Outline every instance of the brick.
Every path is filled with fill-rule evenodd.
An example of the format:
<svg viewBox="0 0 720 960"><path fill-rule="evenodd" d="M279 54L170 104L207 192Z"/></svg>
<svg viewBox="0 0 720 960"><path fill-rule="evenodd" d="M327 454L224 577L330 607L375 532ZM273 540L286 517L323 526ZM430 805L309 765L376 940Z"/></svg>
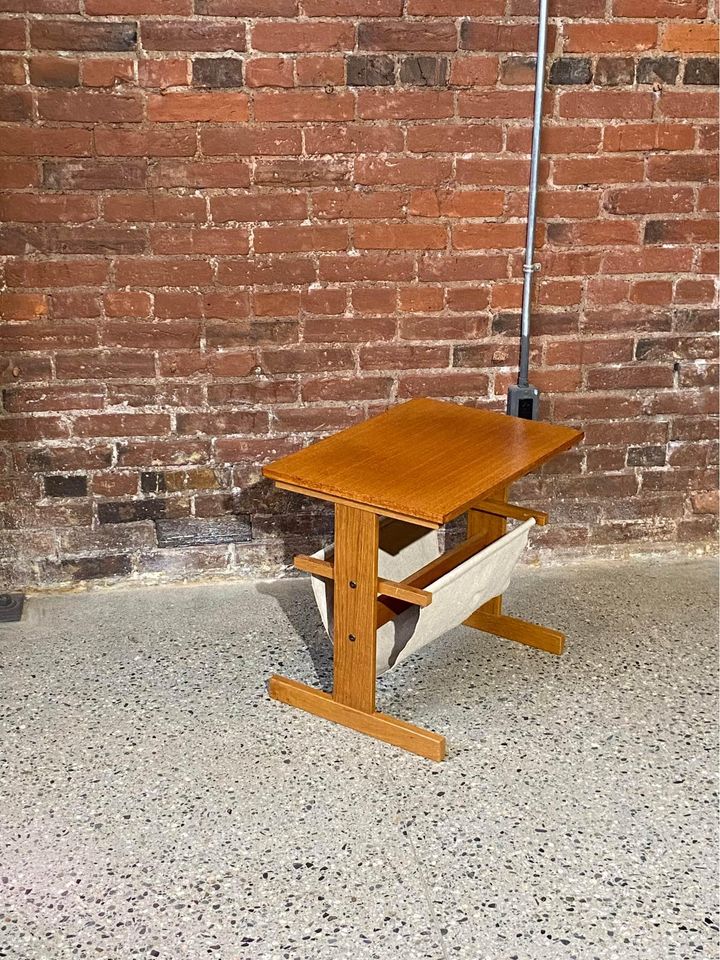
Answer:
<svg viewBox="0 0 720 960"><path fill-rule="evenodd" d="M6 161L0 170L0 189L21 189L40 186L39 168L36 162L28 160L29 161Z"/></svg>
<svg viewBox="0 0 720 960"><path fill-rule="evenodd" d="M92 15L117 15L124 16L161 15L189 15L193 14L192 0L85 0L85 13Z"/></svg>
<svg viewBox="0 0 720 960"><path fill-rule="evenodd" d="M111 501L98 504L97 508L99 523L104 524L114 524L133 523L144 520L156 520L165 516L167 511L168 501L159 499L145 500Z"/></svg>
<svg viewBox="0 0 720 960"><path fill-rule="evenodd" d="M0 196L0 219L7 221L44 223L51 222L73 222L77 223L94 219L97 213L96 201L88 197L71 195L53 196L38 194L34 196L22 195L8 193Z"/></svg>
<svg viewBox="0 0 720 960"><path fill-rule="evenodd" d="M105 122L116 123L141 121L143 109L140 99L134 94L87 91L49 91L39 93L37 98L39 118L48 120L79 122Z"/></svg>
<svg viewBox="0 0 720 960"><path fill-rule="evenodd" d="M451 168L449 162L426 158L410 158L398 156L385 158L372 158L357 161L355 168L355 178L357 183L371 185L375 184L398 185L436 185L450 179Z"/></svg>
<svg viewBox="0 0 720 960"><path fill-rule="evenodd" d="M455 51L458 47L457 27L452 20L436 20L431 23L386 19L381 21L361 21L358 25L357 39L359 50L432 51Z"/></svg>
<svg viewBox="0 0 720 960"><path fill-rule="evenodd" d="M618 86L631 85L635 82L636 62L632 57L599 57L594 70L594 83L599 86Z"/></svg>
<svg viewBox="0 0 720 960"><path fill-rule="evenodd" d="M683 53L705 53L712 54L716 52L718 37L717 25L711 22L705 23L668 23L665 27L660 45L663 50L676 51Z"/></svg>
<svg viewBox="0 0 720 960"><path fill-rule="evenodd" d="M106 197L104 204L105 217L108 221L151 222L204 222L206 217L206 207L203 198L186 196L167 196L145 192L141 194L118 195Z"/></svg>
<svg viewBox="0 0 720 960"><path fill-rule="evenodd" d="M290 87L294 86L293 71L293 62L290 58L268 57L255 57L246 61L246 80L247 86L252 88L265 87Z"/></svg>
<svg viewBox="0 0 720 960"><path fill-rule="evenodd" d="M212 161L208 162L177 160L161 160L155 164L150 180L150 186L160 188L176 187L203 188L241 188L250 186L250 169L248 164L237 161Z"/></svg>
<svg viewBox="0 0 720 960"><path fill-rule="evenodd" d="M68 436L68 427L59 417L49 416L6 416L0 423L0 439L6 442L28 442L49 439L60 439Z"/></svg>
<svg viewBox="0 0 720 960"><path fill-rule="evenodd" d="M647 165L648 179L652 181L691 182L697 181L703 183L716 177L716 166L714 158L710 156L687 154L678 154L673 156L654 156L649 158Z"/></svg>
<svg viewBox="0 0 720 960"><path fill-rule="evenodd" d="M29 92L22 90L16 91L10 90L0 93L0 121L19 121L30 120L32 115L32 99Z"/></svg>
<svg viewBox="0 0 720 960"><path fill-rule="evenodd" d="M334 124L311 126L306 127L304 133L306 153L311 154L403 152L404 146L403 131L393 124L373 125L369 126L360 122L339 126Z"/></svg>
<svg viewBox="0 0 720 960"><path fill-rule="evenodd" d="M457 182L461 184L466 184L488 186L527 186L529 171L529 161L503 157L498 159L460 159L456 160Z"/></svg>
<svg viewBox="0 0 720 960"><path fill-rule="evenodd" d="M643 17L663 19L668 18L704 18L707 13L707 0L613 0L613 16L618 17Z"/></svg>
<svg viewBox="0 0 720 960"><path fill-rule="evenodd" d="M255 162L254 179L255 184L261 184L287 186L305 185L324 185L344 182L350 179L350 164L345 160L279 159L259 160Z"/></svg>
<svg viewBox="0 0 720 960"><path fill-rule="evenodd" d="M264 16L271 17L294 16L298 11L297 0L195 0L195 12L200 15L207 16L249 17L253 18Z"/></svg>
<svg viewBox="0 0 720 960"><path fill-rule="evenodd" d="M498 77L498 56L480 56L468 55L466 56L453 58L450 67L450 85L455 86L467 86L474 87L479 86L494 85Z"/></svg>
<svg viewBox="0 0 720 960"><path fill-rule="evenodd" d="M200 129L200 141L202 153L207 156L224 155L238 156L293 155L302 153L302 139L300 131L285 128L252 126L248 127L239 127L232 125L227 127L223 126L210 126Z"/></svg>
<svg viewBox="0 0 720 960"><path fill-rule="evenodd" d="M156 128L149 130L125 129L97 126L94 131L96 152L98 156L136 156L140 157L185 156L194 155L196 148L196 139L195 132L185 127L175 128Z"/></svg>
<svg viewBox="0 0 720 960"><path fill-rule="evenodd" d="M591 159L557 159L553 161L553 175L555 184L592 184L625 183L633 181L641 181L644 176L644 165L641 158L619 158L607 157Z"/></svg>
<svg viewBox="0 0 720 960"><path fill-rule="evenodd" d="M715 92L685 91L673 91L665 90L660 101L661 112L664 116L682 119L686 119L694 117L705 117L714 119L717 115Z"/></svg>
<svg viewBox="0 0 720 960"><path fill-rule="evenodd" d="M207 518L190 517L177 519L157 519L156 524L158 544L165 547L173 547L194 546L204 544L227 544L237 542L246 542L252 540L252 530L249 516L233 514L225 517Z"/></svg>
<svg viewBox="0 0 720 960"><path fill-rule="evenodd" d="M345 64L343 58L339 56L329 56L322 54L297 57L295 67L298 86L332 86L345 84Z"/></svg>
<svg viewBox="0 0 720 960"><path fill-rule="evenodd" d="M609 212L616 215L641 214L647 214L667 211L680 213L693 211L693 194L691 189L679 187L665 187L659 186L642 186L616 189L608 192L604 205Z"/></svg>
<svg viewBox="0 0 720 960"><path fill-rule="evenodd" d="M463 117L502 118L520 118L524 119L532 115L532 108L533 96L532 91L498 91L494 90L466 93L460 93L458 97L458 114Z"/></svg>
<svg viewBox="0 0 720 960"><path fill-rule="evenodd" d="M96 51L113 52L134 50L137 43L137 26L136 22L52 20L37 20L30 23L30 43L33 48L79 51Z"/></svg>
<svg viewBox="0 0 720 960"><path fill-rule="evenodd" d="M102 58L95 60L87 59L82 62L82 81L85 86L94 87L112 87L118 84L133 83L135 78L134 64L131 60Z"/></svg>
<svg viewBox="0 0 720 960"><path fill-rule="evenodd" d="M255 118L258 122L305 121L321 120L326 121L352 120L355 103L350 92L329 93L314 91L295 90L285 93L258 92L255 97Z"/></svg>
<svg viewBox="0 0 720 960"><path fill-rule="evenodd" d="M387 17L400 16L402 12L402 0L304 0L304 11L306 16L312 17L321 16L333 17L337 16L356 17Z"/></svg>
<svg viewBox="0 0 720 960"><path fill-rule="evenodd" d="M448 368L450 360L450 349L446 346L425 346L406 344L388 344L386 345L364 347L359 351L361 369L370 370L413 370L421 368Z"/></svg>
<svg viewBox="0 0 720 960"><path fill-rule="evenodd" d="M713 243L717 241L717 223L715 219L703 220L673 220L648 220L645 225L644 240L646 244L660 243L664 244L673 243L699 243Z"/></svg>
<svg viewBox="0 0 720 960"><path fill-rule="evenodd" d="M196 93L174 92L161 95L151 95L148 99L148 120L159 122L196 121L207 122L247 122L249 114L247 95L239 93Z"/></svg>
<svg viewBox="0 0 720 960"><path fill-rule="evenodd" d="M595 23L568 23L564 25L564 51L568 53L583 53L589 51L596 53L639 51L650 49L656 46L658 29L656 23L630 22L617 23L597 22Z"/></svg>
<svg viewBox="0 0 720 960"><path fill-rule="evenodd" d="M448 67L448 59L443 57L417 56L415 57L406 57L401 61L399 78L401 83L416 86L443 86L447 83Z"/></svg>
<svg viewBox="0 0 720 960"><path fill-rule="evenodd" d="M83 475L72 475L68 476L56 475L53 475L44 477L44 491L46 496L59 498L72 497L83 497L87 495L87 477Z"/></svg>
<svg viewBox="0 0 720 960"><path fill-rule="evenodd" d="M24 50L26 46L25 27L25 23L20 19L0 18L0 49L7 50Z"/></svg>
<svg viewBox="0 0 720 960"><path fill-rule="evenodd" d="M568 91L560 94L558 111L560 116L570 118L627 119L651 119L653 106L652 93L633 91Z"/></svg>
<svg viewBox="0 0 720 960"><path fill-rule="evenodd" d="M244 22L240 19L231 19L227 21L171 20L144 20L141 25L142 46L145 51L162 51L223 52L228 51L241 52L246 49L246 30Z"/></svg>
<svg viewBox="0 0 720 960"><path fill-rule="evenodd" d="M286 252L302 251L311 252L317 250L342 250L346 248L348 241L348 232L346 227L320 226L322 227L258 227L255 231L255 250L259 253Z"/></svg>
<svg viewBox="0 0 720 960"><path fill-rule="evenodd" d="M550 85L582 85L589 84L592 79L592 68L591 61L587 58L573 57L555 59L550 66L549 81Z"/></svg>
<svg viewBox="0 0 720 960"><path fill-rule="evenodd" d="M137 189L145 186L147 166L147 161L138 159L121 162L80 160L76 161L46 161L43 166L44 187L54 190L114 190Z"/></svg>
<svg viewBox="0 0 720 960"><path fill-rule="evenodd" d="M488 153L499 152L502 148L502 132L500 128L484 124L423 124L407 129L407 149L414 153L454 152L471 153L477 152Z"/></svg>
<svg viewBox="0 0 720 960"><path fill-rule="evenodd" d="M695 132L691 126L676 124L661 124L657 122L650 124L624 124L618 127L612 126L606 127L604 133L604 147L606 151L621 152L663 150L688 150L693 148Z"/></svg>
<svg viewBox="0 0 720 960"><path fill-rule="evenodd" d="M302 397L305 402L332 401L388 400L393 381L388 377L354 377L350 379L336 378L311 379L304 383L302 389Z"/></svg>
<svg viewBox="0 0 720 960"><path fill-rule="evenodd" d="M153 59L145 58L137 60L138 82L141 86L148 88L163 88L175 86L183 86L188 84L188 78L190 62L186 59L166 57L162 59Z"/></svg>
<svg viewBox="0 0 720 960"><path fill-rule="evenodd" d="M42 56L33 56L29 63L29 74L31 83L36 86L51 87L76 87L79 83L79 61L60 57Z"/></svg>
<svg viewBox="0 0 720 960"><path fill-rule="evenodd" d="M395 61L389 56L348 56L347 61L347 84L354 86L374 86L393 85L395 81Z"/></svg>
<svg viewBox="0 0 720 960"><path fill-rule="evenodd" d="M279 220L304 220L307 215L307 198L289 193L284 194L274 193L271 197L255 196L231 196L212 198L210 205L213 220L217 223L233 221L249 222Z"/></svg>
<svg viewBox="0 0 720 960"><path fill-rule="evenodd" d="M96 579L109 579L128 576L132 570L132 562L129 556L118 554L112 554L104 557L93 556L89 557L79 557L61 560L58 564L46 562L43 568L44 577L51 581L55 578L57 582L71 581L80 582Z"/></svg>
<svg viewBox="0 0 720 960"><path fill-rule="evenodd" d="M357 249L416 249L420 250L435 249L444 249L447 243L447 235L444 226L426 226L422 224L412 224L394 225L358 224L353 231L354 244Z"/></svg>
<svg viewBox="0 0 720 960"><path fill-rule="evenodd" d="M526 52L531 53L535 51L537 39L537 31L533 24L506 24L488 23L479 21L465 20L461 24L460 48L464 50L478 50L508 52ZM552 50L554 46L553 30L550 29L548 39L548 48Z"/></svg>
<svg viewBox="0 0 720 960"><path fill-rule="evenodd" d="M252 32L252 45L254 50L266 52L283 52L338 51L354 49L355 41L355 32L352 24L339 21L318 22L280 21L260 20L254 26Z"/></svg>
<svg viewBox="0 0 720 960"><path fill-rule="evenodd" d="M637 67L637 83L653 83L674 84L678 78L680 61L676 58L670 57L651 57L639 59Z"/></svg>
<svg viewBox="0 0 720 960"><path fill-rule="evenodd" d="M0 56L0 83L11 85L25 83L25 76L24 61L21 57L11 56Z"/></svg>
<svg viewBox="0 0 720 960"><path fill-rule="evenodd" d="M304 339L308 342L333 343L356 342L374 342L393 339L396 332L396 323L392 318L363 316L351 318L343 317L315 317L306 319L304 326Z"/></svg>
<svg viewBox="0 0 720 960"><path fill-rule="evenodd" d="M192 81L194 86L201 87L221 88L230 87L241 87L243 83L243 63L241 59L223 57L208 59L194 59L192 66Z"/></svg>
<svg viewBox="0 0 720 960"><path fill-rule="evenodd" d="M685 65L683 80L685 84L698 85L717 86L719 79L719 71L717 58L696 58L687 61Z"/></svg>
<svg viewBox="0 0 720 960"><path fill-rule="evenodd" d="M451 93L440 91L395 90L391 91L377 90L361 90L358 95L358 116L363 119L384 120L442 119L453 116L453 99Z"/></svg>
<svg viewBox="0 0 720 960"><path fill-rule="evenodd" d="M519 248L524 245L526 228L524 223L497 223L495 224L471 224L454 226L452 232L453 248L458 249L468 249L472 250L485 249Z"/></svg>

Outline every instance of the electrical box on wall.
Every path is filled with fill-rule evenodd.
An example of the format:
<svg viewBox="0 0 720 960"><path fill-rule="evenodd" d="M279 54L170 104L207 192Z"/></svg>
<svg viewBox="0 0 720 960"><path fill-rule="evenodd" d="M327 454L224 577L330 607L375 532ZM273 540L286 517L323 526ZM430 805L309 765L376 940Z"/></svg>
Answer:
<svg viewBox="0 0 720 960"><path fill-rule="evenodd" d="M529 386L511 385L508 390L507 413L513 416L528 420L539 420L539 391L536 387Z"/></svg>

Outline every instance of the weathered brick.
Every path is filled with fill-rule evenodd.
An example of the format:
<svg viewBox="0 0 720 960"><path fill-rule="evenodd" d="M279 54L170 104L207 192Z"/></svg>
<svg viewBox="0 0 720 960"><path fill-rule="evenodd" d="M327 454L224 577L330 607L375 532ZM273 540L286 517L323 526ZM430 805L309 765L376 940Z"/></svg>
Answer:
<svg viewBox="0 0 720 960"><path fill-rule="evenodd" d="M686 62L683 78L685 84L698 85L717 86L719 75L719 66L717 58L697 58L691 59Z"/></svg>
<svg viewBox="0 0 720 960"><path fill-rule="evenodd" d="M381 21L361 21L358 25L358 47L362 50L431 51L455 51L458 46L457 28L453 20L437 20L428 23L386 19Z"/></svg>
<svg viewBox="0 0 720 960"><path fill-rule="evenodd" d="M192 81L195 86L216 88L239 87L243 86L243 63L240 59L224 57L206 59L194 59L192 66Z"/></svg>
<svg viewBox="0 0 720 960"><path fill-rule="evenodd" d="M418 86L444 86L447 80L448 68L448 60L444 57L415 56L405 58L401 61L399 78L402 83Z"/></svg>
<svg viewBox="0 0 720 960"><path fill-rule="evenodd" d="M158 543L160 547L181 547L208 544L222 544L251 541L252 537L252 529L249 516L232 514L228 516L207 518L157 519L156 523Z"/></svg>
<svg viewBox="0 0 720 960"><path fill-rule="evenodd" d="M555 59L550 66L549 81L550 85L580 85L589 84L592 79L592 67L591 62L588 58L574 57Z"/></svg>
<svg viewBox="0 0 720 960"><path fill-rule="evenodd" d="M594 81L596 85L605 86L616 86L631 85L635 82L636 61L630 57L599 57L594 70Z"/></svg>
<svg viewBox="0 0 720 960"><path fill-rule="evenodd" d="M391 57L383 56L348 56L347 61L347 84L354 86L381 86L395 84L395 62Z"/></svg>
<svg viewBox="0 0 720 960"><path fill-rule="evenodd" d="M136 22L52 20L33 20L30 25L30 40L32 48L80 51L93 51L97 50L106 52L135 50L138 34Z"/></svg>
<svg viewBox="0 0 720 960"><path fill-rule="evenodd" d="M72 475L68 476L58 475L51 475L44 478L44 491L46 496L53 497L83 497L87 495L87 477L83 475Z"/></svg>
<svg viewBox="0 0 720 960"><path fill-rule="evenodd" d="M642 58L638 61L637 70L637 83L655 83L674 84L678 78L680 62L678 58L666 57L658 57L654 58Z"/></svg>

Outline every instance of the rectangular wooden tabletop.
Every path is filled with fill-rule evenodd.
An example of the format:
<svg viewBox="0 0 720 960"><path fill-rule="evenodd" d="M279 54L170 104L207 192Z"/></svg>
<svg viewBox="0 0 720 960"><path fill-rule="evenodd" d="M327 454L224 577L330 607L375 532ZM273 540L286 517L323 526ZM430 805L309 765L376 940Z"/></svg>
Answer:
<svg viewBox="0 0 720 960"><path fill-rule="evenodd" d="M465 511L473 501L516 479L582 439L582 432L570 427L528 420L431 399L414 399L287 456L263 468L264 476L307 495L361 505L382 515L399 516L432 526L442 525Z"/></svg>

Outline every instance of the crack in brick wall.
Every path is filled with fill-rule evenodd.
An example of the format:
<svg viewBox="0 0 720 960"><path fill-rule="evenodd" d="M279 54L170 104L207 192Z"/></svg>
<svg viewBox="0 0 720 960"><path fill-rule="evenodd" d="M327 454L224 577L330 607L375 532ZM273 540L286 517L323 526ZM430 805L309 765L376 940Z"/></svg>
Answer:
<svg viewBox="0 0 720 960"><path fill-rule="evenodd" d="M329 509L271 489L259 478L262 463L410 397L428 395L500 410L516 371L537 6L524 0L40 0L0 0L0 238L2 335L2 575L5 586L38 587L95 578L271 573L331 532ZM715 531L717 192L715 10L703 0L557 0L550 29L532 379L542 390L542 416L584 427L586 442L519 485L516 496L550 506L554 523L535 538L542 547L588 551L614 544L704 543Z"/></svg>

